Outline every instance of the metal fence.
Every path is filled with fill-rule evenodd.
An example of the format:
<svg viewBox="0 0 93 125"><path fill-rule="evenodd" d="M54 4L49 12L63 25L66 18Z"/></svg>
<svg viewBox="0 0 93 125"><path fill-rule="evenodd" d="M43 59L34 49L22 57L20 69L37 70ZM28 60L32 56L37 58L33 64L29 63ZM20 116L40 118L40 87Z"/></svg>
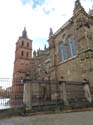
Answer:
<svg viewBox="0 0 93 125"><path fill-rule="evenodd" d="M48 111L63 110L65 105L66 106L73 108L77 108L90 106L90 103L86 100L84 92L84 87L82 83L83 82L75 81L56 81L50 80L52 81L46 80L27 80L23 80L23 82L19 80L5 79L0 79L0 109L15 108L19 108L24 106L25 102L23 102L23 95L25 94L24 87L24 86L29 84L31 89L30 90L31 97L29 98L26 95L26 100L29 99L28 102L26 103L31 102L31 110L32 112L43 111ZM28 90L26 90L27 95L28 94Z"/></svg>
<svg viewBox="0 0 93 125"><path fill-rule="evenodd" d="M12 108L21 107L23 104L23 84L19 84L22 82L18 81L13 81L12 79L4 78L0 78L0 110L5 109ZM14 84L14 85L11 84L15 83Z"/></svg>
<svg viewBox="0 0 93 125"><path fill-rule="evenodd" d="M34 111L47 111L54 110L52 111L59 110L63 110L65 106L73 108L80 108L90 106L90 104L85 97L84 88L83 84L81 83L83 82L73 81L51 81L45 80L47 81L41 80L35 81L29 80L25 80L24 83L24 85L26 85L30 84L31 90L31 94L30 92L31 98L31 110Z"/></svg>

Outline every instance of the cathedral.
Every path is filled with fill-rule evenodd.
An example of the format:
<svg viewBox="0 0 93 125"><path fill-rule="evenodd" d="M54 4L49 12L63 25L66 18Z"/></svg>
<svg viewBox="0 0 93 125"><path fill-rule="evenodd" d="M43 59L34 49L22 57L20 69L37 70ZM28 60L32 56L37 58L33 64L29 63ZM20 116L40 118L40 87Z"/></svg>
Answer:
<svg viewBox="0 0 93 125"><path fill-rule="evenodd" d="M88 79L90 84L90 88L93 93L93 9L90 9L88 14L85 10L81 4L79 0L76 0L75 3L72 17L54 33L53 32L51 27L48 40L49 46L47 49L46 47L42 50L34 51L32 56L32 42L33 41L28 38L26 28L23 29L22 35L18 40L16 44L15 59L14 63L13 82L13 87L16 83L15 80L22 80L28 78L34 80L54 80L61 81L59 80L72 81L81 81L84 79Z"/></svg>
<svg viewBox="0 0 93 125"><path fill-rule="evenodd" d="M71 81L83 81L81 80L85 78L88 79L90 82L90 87L93 88L93 10L89 10L89 12L88 14L82 6L79 0L76 0L73 12L73 16L63 25L53 34L52 28L51 30L50 28L49 40L48 38L50 57L50 61L51 65L50 70L50 79L62 80Z"/></svg>

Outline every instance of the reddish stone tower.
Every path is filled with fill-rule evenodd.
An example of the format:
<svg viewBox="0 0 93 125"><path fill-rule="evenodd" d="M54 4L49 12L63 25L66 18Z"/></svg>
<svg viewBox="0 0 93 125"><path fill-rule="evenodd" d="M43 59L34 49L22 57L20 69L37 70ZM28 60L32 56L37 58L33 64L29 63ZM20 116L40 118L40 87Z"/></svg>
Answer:
<svg viewBox="0 0 93 125"><path fill-rule="evenodd" d="M27 72L29 72L30 68L30 63L32 56L32 40L28 39L26 29L25 27L22 33L22 34L21 38L20 36L16 44L15 59L14 66L13 79L21 80L25 78Z"/></svg>
<svg viewBox="0 0 93 125"><path fill-rule="evenodd" d="M17 100L18 103L17 97L18 99L22 98L23 94L23 86L21 82L22 79L25 79L26 75L30 70L30 64L32 56L32 40L28 39L27 34L26 28L25 27L22 33L22 34L21 38L20 36L16 44L15 59L14 64L13 79L13 86L12 84L13 91L14 97L13 95L13 100Z"/></svg>

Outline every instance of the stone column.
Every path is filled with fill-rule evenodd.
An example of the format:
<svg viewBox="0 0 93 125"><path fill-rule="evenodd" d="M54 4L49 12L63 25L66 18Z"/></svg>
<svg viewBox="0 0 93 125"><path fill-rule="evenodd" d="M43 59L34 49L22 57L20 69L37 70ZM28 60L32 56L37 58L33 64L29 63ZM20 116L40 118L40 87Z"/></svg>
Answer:
<svg viewBox="0 0 93 125"><path fill-rule="evenodd" d="M27 80L24 84L23 97L23 102L26 106L27 109L31 109L31 83L28 81Z"/></svg>
<svg viewBox="0 0 93 125"><path fill-rule="evenodd" d="M68 105L67 95L66 90L66 83L64 81L62 84L63 91L63 95L64 105Z"/></svg>

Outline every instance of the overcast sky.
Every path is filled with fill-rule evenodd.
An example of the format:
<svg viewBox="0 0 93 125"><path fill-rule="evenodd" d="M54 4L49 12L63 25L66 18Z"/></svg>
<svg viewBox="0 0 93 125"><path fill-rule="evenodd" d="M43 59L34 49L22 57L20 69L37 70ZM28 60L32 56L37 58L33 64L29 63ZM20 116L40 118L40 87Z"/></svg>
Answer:
<svg viewBox="0 0 93 125"><path fill-rule="evenodd" d="M13 71L13 67L15 55L15 45L20 35L21 37L24 26L26 26L28 37L33 40L33 50L39 48L43 48L44 45L48 43L47 42L49 32L49 28L52 27L54 32L61 26L71 17L73 13L74 3L75 0L0 0L0 78L12 78ZM88 9L92 7L92 4L93 0L81 0L81 2L86 11L88 12Z"/></svg>

